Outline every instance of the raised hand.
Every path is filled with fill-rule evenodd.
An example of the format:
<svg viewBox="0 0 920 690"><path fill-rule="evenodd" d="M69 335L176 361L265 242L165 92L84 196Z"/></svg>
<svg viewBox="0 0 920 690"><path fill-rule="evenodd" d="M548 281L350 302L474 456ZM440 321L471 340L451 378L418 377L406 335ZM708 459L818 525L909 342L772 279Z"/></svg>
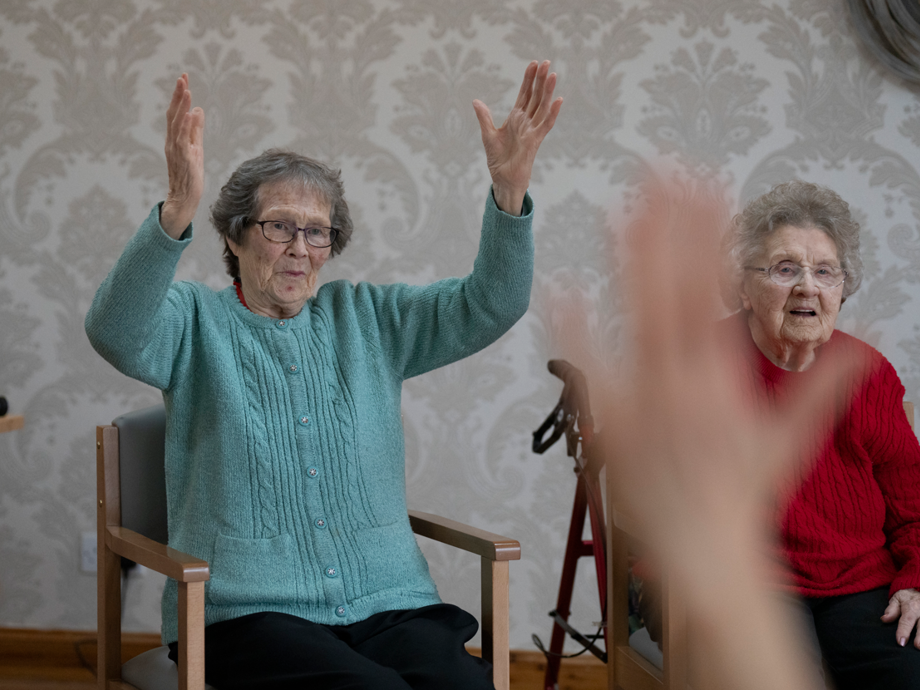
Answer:
<svg viewBox="0 0 920 690"><path fill-rule="evenodd" d="M563 98L552 99L556 81L556 73L549 73L549 60L539 64L534 60L528 66L515 104L501 128L495 128L488 106L478 100L473 100L473 106L480 124L482 139L493 184L493 193L498 208L512 215L520 215L524 197L529 185L533 163L541 143L553 126L563 103Z"/></svg>
<svg viewBox="0 0 920 690"><path fill-rule="evenodd" d="M711 656L705 664L724 686L753 689L814 687L808 664L801 655L794 627L770 597L772 570L767 558L773 536L768 509L780 478L788 480L797 458L813 455L806 446L834 421L834 382L850 370L850 363L826 356L819 359L807 381L788 396L788 404L770 413L746 393L743 373L736 366L748 343L716 327L719 311L719 265L717 229L727 213L704 191L684 195L685 203L675 203L675 194L663 187L648 187L649 212L629 229L633 253L623 261L625 302L632 329L628 357L616 374L593 365L584 319L567 303L563 328L569 347L566 357L584 368L598 401L594 411L601 425L613 506L630 517L634 529L665 565L699 626L700 647Z"/></svg>
<svg viewBox="0 0 920 690"><path fill-rule="evenodd" d="M165 147L169 181L169 191L160 213L160 221L163 228L173 239L178 239L193 219L203 193L204 182L203 132L205 117L203 109L199 107L190 109L192 97L188 84L188 75L184 73L177 81L167 113L167 133Z"/></svg>

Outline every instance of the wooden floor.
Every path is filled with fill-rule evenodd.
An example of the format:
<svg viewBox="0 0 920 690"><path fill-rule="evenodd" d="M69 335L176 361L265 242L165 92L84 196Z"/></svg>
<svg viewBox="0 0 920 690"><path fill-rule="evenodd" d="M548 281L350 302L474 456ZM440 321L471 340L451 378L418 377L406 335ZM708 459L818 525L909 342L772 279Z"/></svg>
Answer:
<svg viewBox="0 0 920 690"><path fill-rule="evenodd" d="M576 663L572 661L563 667L559 685L560 690L607 690L606 669L599 663ZM0 690L96 690L95 680L91 678L83 680L52 680L45 678L15 677L0 675ZM544 671L533 664L512 667L511 690L542 690L543 675Z"/></svg>
<svg viewBox="0 0 920 690"><path fill-rule="evenodd" d="M95 690L96 643L95 634L90 632L13 630L0 628L0 690ZM563 661L558 690L607 690L606 665L588 655ZM542 690L545 667L544 659L540 651L511 651L511 690ZM158 635L125 634L123 638L125 659L158 644Z"/></svg>

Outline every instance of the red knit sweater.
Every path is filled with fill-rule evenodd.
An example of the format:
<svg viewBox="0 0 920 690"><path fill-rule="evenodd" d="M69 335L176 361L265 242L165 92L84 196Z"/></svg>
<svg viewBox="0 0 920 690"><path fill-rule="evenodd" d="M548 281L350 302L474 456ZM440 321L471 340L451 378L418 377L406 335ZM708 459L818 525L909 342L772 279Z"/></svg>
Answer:
<svg viewBox="0 0 920 690"><path fill-rule="evenodd" d="M849 407L830 438L819 442L824 446L813 466L806 465L797 480L802 483L778 514L782 540L782 550L800 594L812 597L844 595L889 585L891 594L904 588L920 588L920 444L909 425L903 409L904 388L891 364L880 353L862 341L836 330L820 351L826 352L838 348L858 358L860 373L846 384ZM795 378L808 376L808 372L792 373L773 365L751 341L749 360L753 380L771 403L776 401ZM746 323L740 327L749 333Z"/></svg>

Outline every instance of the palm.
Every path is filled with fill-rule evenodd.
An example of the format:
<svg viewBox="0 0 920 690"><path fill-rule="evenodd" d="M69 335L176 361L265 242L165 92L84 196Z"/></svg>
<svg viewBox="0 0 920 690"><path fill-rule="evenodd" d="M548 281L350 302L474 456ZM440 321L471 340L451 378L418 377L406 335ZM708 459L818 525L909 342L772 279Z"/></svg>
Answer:
<svg viewBox="0 0 920 690"><path fill-rule="evenodd" d="M495 128L488 106L478 100L474 101L474 108L478 117L496 202L502 210L517 215L529 184L534 160L543 140L553 126L562 104L562 98L552 99L557 75L548 73L549 65L547 61L539 65L534 61L528 66L515 104L501 128Z"/></svg>

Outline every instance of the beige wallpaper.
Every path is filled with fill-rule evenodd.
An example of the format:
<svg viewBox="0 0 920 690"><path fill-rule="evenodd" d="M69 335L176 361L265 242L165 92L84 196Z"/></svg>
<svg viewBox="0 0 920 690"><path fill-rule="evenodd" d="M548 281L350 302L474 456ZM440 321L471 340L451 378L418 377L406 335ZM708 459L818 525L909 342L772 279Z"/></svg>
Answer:
<svg viewBox="0 0 920 690"><path fill-rule="evenodd" d="M715 178L730 197L746 199L793 175L830 185L852 203L865 227L866 281L841 312L841 327L877 346L893 362L914 401L920 401L920 111L917 90L889 75L856 43L843 0L780 0L772 4L738 0L517 0L1 0L0 15L0 390L27 419L27 429L0 437L0 626L89 629L95 626L95 579L79 570L79 539L94 523L94 425L158 400L158 392L118 375L90 349L81 323L94 291L151 205L164 196L163 114L175 76L188 70L195 99L206 111L207 190L195 242L182 261L179 274L220 288L228 283L204 210L236 164L270 145L288 147L341 166L357 228L347 252L326 266L323 277L418 282L465 273L471 266L488 179L471 100L480 97L500 117L509 110L527 60L552 58L566 105L540 154L533 183L537 264L531 311L506 337L476 357L407 383L404 407L410 504L519 538L525 558L512 566L512 644L529 649L532 631L547 638L574 486L573 472L561 449L539 457L529 452L530 433L554 405L561 386L544 371L551 351L547 293L580 291L598 299L596 329L616 340L618 304L604 296L608 280L603 232L610 213L627 210L651 159L668 160L679 184ZM443 597L474 610L477 606L477 560L426 546ZM149 574L133 577L128 588L127 629L158 629L160 579ZM582 629L599 619L589 568L584 568L574 616Z"/></svg>

